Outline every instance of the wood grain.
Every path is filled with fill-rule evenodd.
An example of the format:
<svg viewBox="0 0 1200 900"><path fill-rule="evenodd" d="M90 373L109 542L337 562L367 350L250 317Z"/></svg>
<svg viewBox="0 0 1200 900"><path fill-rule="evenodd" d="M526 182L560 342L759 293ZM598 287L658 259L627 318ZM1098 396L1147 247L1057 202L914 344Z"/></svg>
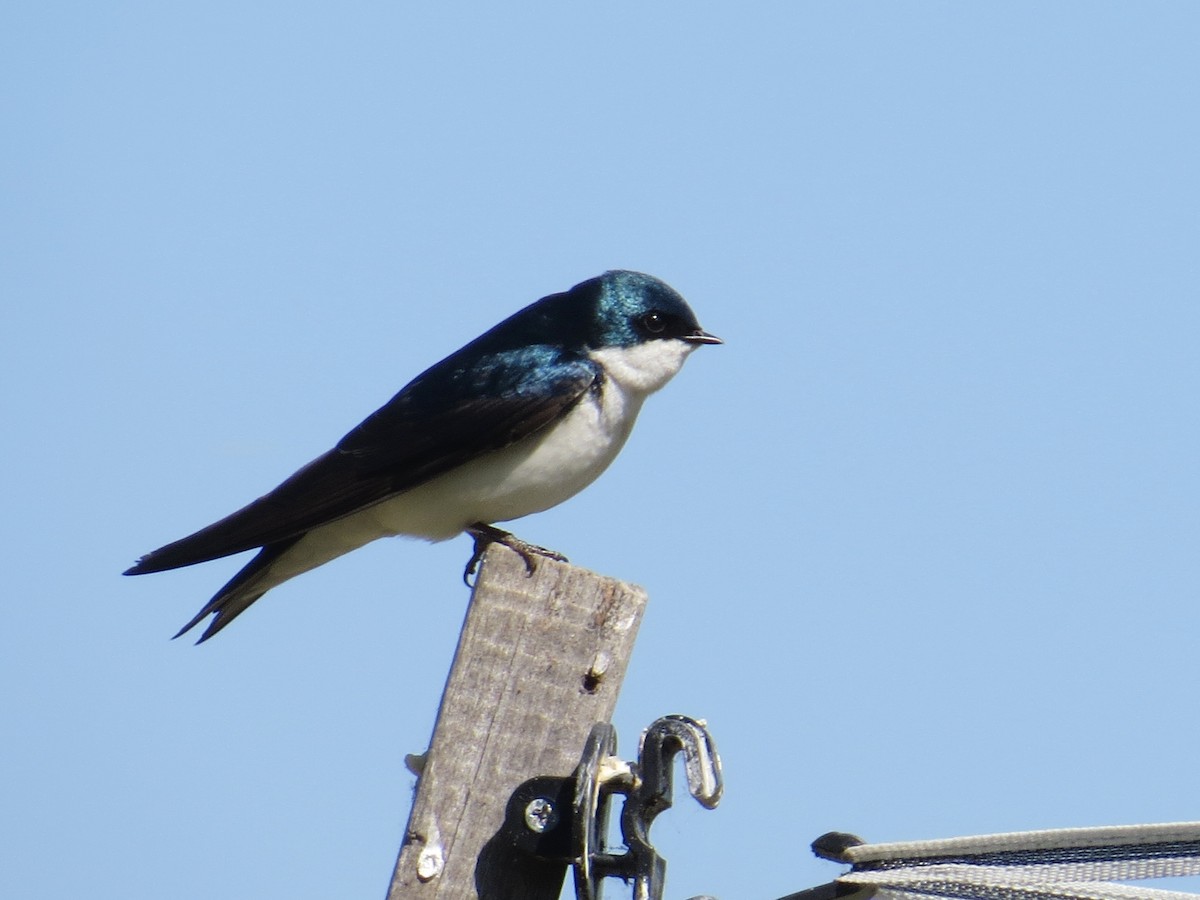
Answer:
<svg viewBox="0 0 1200 900"><path fill-rule="evenodd" d="M525 859L492 840L503 823L506 802L520 783L539 775L566 776L573 772L592 724L610 721L647 599L639 587L563 563L540 558L531 576L517 553L497 544L487 550L467 613L389 891L387 900L559 900L565 866Z"/></svg>

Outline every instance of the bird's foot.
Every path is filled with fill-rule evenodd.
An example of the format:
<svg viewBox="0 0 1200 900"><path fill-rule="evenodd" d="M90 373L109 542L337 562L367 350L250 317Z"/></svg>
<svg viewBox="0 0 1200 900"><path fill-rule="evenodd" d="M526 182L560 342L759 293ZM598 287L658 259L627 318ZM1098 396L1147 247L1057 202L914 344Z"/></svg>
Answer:
<svg viewBox="0 0 1200 900"><path fill-rule="evenodd" d="M484 523L476 523L464 530L475 540L473 553L464 571L463 578L468 587L472 586L471 577L475 574L484 553L490 544L497 543L507 546L523 558L529 576L535 571L535 557L542 557L566 563L567 558L561 553L522 540L511 533Z"/></svg>

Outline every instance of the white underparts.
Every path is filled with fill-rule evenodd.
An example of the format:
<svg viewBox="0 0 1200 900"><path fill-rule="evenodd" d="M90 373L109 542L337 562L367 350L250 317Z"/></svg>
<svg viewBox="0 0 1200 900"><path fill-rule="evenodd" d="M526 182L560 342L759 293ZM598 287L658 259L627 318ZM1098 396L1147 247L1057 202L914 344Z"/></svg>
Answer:
<svg viewBox="0 0 1200 900"><path fill-rule="evenodd" d="M414 489L309 532L269 567L256 587L265 590L380 537L406 535L437 541L453 537L475 522L504 522L551 508L584 489L610 465L626 442L645 398L665 385L679 370L695 345L677 339L653 341L630 348L607 348L590 354L607 372L598 390L591 390L553 427L504 449L483 456Z"/></svg>

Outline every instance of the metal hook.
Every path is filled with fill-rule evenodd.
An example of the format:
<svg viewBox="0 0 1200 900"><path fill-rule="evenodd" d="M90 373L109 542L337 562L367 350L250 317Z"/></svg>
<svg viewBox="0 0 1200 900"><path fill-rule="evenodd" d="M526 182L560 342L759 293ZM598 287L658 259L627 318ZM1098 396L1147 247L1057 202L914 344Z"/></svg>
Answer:
<svg viewBox="0 0 1200 900"><path fill-rule="evenodd" d="M539 777L527 781L511 796L502 833L507 836L505 842L537 858L572 863L578 900L602 900L603 879L616 876L632 884L634 900L662 900L666 863L649 841L649 829L656 816L672 805L673 761L682 752L689 793L706 808L715 808L723 791L721 764L712 738L703 721L671 714L654 721L640 737L637 763L625 763L616 756L617 741L615 728L606 722L593 726L573 778ZM611 796L618 794L625 796L620 822L625 849L615 853L605 848Z"/></svg>
<svg viewBox="0 0 1200 900"><path fill-rule="evenodd" d="M610 759L616 750L616 736L610 725L595 725L581 762L577 784L577 800L580 856L575 872L576 889L579 900L601 900L603 878L616 876L632 883L634 900L661 900L667 862L656 852L649 839L649 829L656 816L672 805L673 760L682 751L689 791L705 808L715 808L723 791L721 764L714 742L703 721L673 714L654 721L641 736L637 763L629 766L610 766L608 778L603 777L605 759L596 755L604 751ZM602 849L607 826L607 798L616 793L626 795L620 822L626 853L613 853Z"/></svg>

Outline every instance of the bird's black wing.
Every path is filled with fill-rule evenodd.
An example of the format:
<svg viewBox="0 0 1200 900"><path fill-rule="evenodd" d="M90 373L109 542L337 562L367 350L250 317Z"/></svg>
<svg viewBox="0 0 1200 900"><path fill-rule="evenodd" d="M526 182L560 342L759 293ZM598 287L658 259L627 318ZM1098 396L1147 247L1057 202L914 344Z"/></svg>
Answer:
<svg viewBox="0 0 1200 900"><path fill-rule="evenodd" d="M204 529L143 556L126 574L142 574L183 567L287 540L412 488L482 455L502 448L544 429L569 411L602 378L600 367L586 358L546 359L551 348L541 348L543 355L533 366L526 351L499 354L483 366L461 370L446 366L453 357L418 378L346 436L333 449L306 465L269 493Z"/></svg>

